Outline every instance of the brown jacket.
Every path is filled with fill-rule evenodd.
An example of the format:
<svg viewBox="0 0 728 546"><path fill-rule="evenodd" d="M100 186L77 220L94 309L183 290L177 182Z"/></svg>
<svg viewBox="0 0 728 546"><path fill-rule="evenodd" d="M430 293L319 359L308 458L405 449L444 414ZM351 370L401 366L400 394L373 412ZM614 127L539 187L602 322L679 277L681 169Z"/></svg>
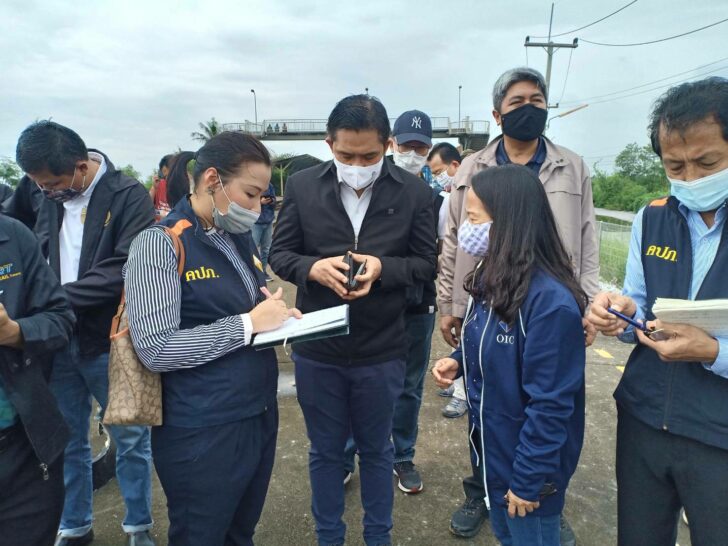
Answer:
<svg viewBox="0 0 728 546"><path fill-rule="evenodd" d="M596 223L590 174L587 166L579 155L546 139L547 156L539 175L549 200L562 240L575 268L575 273L582 287L591 299L599 292L599 255L595 227ZM497 165L495 153L501 138L497 138L484 149L466 158L456 175L449 201L449 211L447 233L443 241L438 282L438 305L441 314L463 318L466 311L468 295L463 286L464 277L474 268L478 260L463 251L458 245L457 231L466 216L465 207L465 196L474 175L487 168Z"/></svg>

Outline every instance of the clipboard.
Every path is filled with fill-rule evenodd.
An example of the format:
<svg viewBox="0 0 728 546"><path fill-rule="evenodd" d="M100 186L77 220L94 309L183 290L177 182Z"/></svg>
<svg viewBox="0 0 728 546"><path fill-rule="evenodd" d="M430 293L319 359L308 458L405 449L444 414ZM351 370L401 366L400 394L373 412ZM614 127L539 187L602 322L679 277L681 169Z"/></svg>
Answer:
<svg viewBox="0 0 728 546"><path fill-rule="evenodd" d="M289 318L280 328L267 332L263 332L255 335L252 342L252 347L257 350L261 350L293 342L297 343L349 334L349 304L342 305L304 314L301 319Z"/></svg>

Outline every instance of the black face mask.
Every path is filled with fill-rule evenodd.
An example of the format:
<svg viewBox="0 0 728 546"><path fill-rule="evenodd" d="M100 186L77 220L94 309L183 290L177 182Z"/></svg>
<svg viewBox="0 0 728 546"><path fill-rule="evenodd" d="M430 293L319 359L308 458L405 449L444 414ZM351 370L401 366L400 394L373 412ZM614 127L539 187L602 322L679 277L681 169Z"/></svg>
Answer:
<svg viewBox="0 0 728 546"><path fill-rule="evenodd" d="M526 142L535 140L543 134L545 127L548 113L546 109L540 108L530 104L526 104L506 114L502 114L502 130L505 135L517 140Z"/></svg>

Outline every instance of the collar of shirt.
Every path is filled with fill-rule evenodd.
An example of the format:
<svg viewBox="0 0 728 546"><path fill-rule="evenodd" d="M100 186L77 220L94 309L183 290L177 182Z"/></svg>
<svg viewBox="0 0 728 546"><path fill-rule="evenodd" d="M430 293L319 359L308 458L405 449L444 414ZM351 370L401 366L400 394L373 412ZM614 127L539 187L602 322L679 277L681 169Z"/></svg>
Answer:
<svg viewBox="0 0 728 546"><path fill-rule="evenodd" d="M525 166L529 167L538 175L541 168L546 159L547 152L544 137L539 137L537 149L532 157ZM504 139L501 139L496 149L496 161L498 165L510 164L511 162L504 145Z"/></svg>
<svg viewBox="0 0 728 546"><path fill-rule="evenodd" d="M714 225L710 228L708 228L699 212L690 209L682 203L678 203L678 209L688 222L689 227L692 235L702 236L708 233L721 230L724 222L728 213L728 209L726 204L724 204L716 211Z"/></svg>
<svg viewBox="0 0 728 546"><path fill-rule="evenodd" d="M99 180L107 172L107 166L103 155L96 152L89 151L88 153L89 159L98 163L99 165L97 172L87 189L82 192L81 197L86 203L90 198ZM73 200L67 202L63 205L70 203L72 204Z"/></svg>

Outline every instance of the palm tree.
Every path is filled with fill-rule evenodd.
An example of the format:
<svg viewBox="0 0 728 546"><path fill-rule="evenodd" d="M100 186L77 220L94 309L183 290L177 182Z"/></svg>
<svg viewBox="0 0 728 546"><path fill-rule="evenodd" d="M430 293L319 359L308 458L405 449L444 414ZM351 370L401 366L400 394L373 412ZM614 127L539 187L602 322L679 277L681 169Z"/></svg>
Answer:
<svg viewBox="0 0 728 546"><path fill-rule="evenodd" d="M218 123L214 117L207 123L199 123L199 126L202 132L192 132L191 137L195 140L206 142L215 136L222 132L219 122Z"/></svg>

